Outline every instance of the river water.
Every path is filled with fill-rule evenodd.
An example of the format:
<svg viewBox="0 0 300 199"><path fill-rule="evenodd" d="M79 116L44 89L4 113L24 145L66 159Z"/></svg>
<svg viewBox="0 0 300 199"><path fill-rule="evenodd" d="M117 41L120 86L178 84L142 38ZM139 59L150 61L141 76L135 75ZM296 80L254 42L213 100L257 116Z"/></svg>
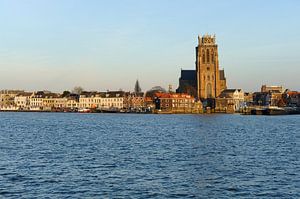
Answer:
<svg viewBox="0 0 300 199"><path fill-rule="evenodd" d="M300 115L288 116L252 116L230 115L153 115L131 114L88 114L66 113L0 113L0 198L181 198L300 198Z"/></svg>

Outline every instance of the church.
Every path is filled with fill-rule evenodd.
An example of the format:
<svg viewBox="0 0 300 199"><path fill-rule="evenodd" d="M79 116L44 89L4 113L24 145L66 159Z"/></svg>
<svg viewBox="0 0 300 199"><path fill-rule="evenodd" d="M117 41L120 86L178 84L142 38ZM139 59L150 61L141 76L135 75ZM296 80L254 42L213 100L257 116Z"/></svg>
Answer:
<svg viewBox="0 0 300 199"><path fill-rule="evenodd" d="M181 70L181 76L179 79L179 86L176 92L179 93L186 93L191 95L202 101L214 99L218 97L221 93L221 92L227 88L226 84L226 80L224 70L219 70L218 47L215 35L206 35L202 36L198 36L198 45L196 48L196 63L195 61L196 69L194 70Z"/></svg>

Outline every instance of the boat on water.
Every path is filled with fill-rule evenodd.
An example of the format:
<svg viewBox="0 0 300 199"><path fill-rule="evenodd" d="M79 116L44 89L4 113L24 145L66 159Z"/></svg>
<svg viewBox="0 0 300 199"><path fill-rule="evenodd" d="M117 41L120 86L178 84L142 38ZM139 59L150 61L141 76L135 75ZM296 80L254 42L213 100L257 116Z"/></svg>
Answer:
<svg viewBox="0 0 300 199"><path fill-rule="evenodd" d="M91 113L91 109L83 108L84 109L79 109L78 112L81 113Z"/></svg>

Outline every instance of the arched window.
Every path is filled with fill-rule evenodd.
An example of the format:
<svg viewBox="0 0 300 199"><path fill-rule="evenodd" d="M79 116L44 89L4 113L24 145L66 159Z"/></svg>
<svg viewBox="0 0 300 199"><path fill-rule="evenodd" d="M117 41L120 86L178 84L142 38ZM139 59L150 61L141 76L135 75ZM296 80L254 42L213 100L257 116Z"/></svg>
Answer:
<svg viewBox="0 0 300 199"><path fill-rule="evenodd" d="M212 96L212 86L209 82L206 86L206 92L207 98L211 98Z"/></svg>
<svg viewBox="0 0 300 199"><path fill-rule="evenodd" d="M210 76L208 74L207 79L209 82L210 80Z"/></svg>
<svg viewBox="0 0 300 199"><path fill-rule="evenodd" d="M202 53L202 63L205 63L205 54L203 50Z"/></svg>
<svg viewBox="0 0 300 199"><path fill-rule="evenodd" d="M212 51L211 56L211 60L213 64L214 62L214 53Z"/></svg>
<svg viewBox="0 0 300 199"><path fill-rule="evenodd" d="M209 49L207 49L206 54L207 63L210 63L210 54Z"/></svg>

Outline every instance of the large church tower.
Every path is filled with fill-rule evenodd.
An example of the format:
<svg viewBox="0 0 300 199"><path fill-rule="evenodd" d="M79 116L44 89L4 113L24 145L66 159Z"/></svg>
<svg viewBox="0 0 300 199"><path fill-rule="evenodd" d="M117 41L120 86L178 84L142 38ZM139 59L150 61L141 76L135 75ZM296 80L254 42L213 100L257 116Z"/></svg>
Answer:
<svg viewBox="0 0 300 199"><path fill-rule="evenodd" d="M216 39L215 36L209 35L204 35L204 37L198 36L198 45L196 48L196 63L197 85L197 95L199 99L203 99L214 98L218 97L222 91L222 90L226 89L226 80L224 74L224 70L219 71L218 51L218 47L216 43Z"/></svg>

